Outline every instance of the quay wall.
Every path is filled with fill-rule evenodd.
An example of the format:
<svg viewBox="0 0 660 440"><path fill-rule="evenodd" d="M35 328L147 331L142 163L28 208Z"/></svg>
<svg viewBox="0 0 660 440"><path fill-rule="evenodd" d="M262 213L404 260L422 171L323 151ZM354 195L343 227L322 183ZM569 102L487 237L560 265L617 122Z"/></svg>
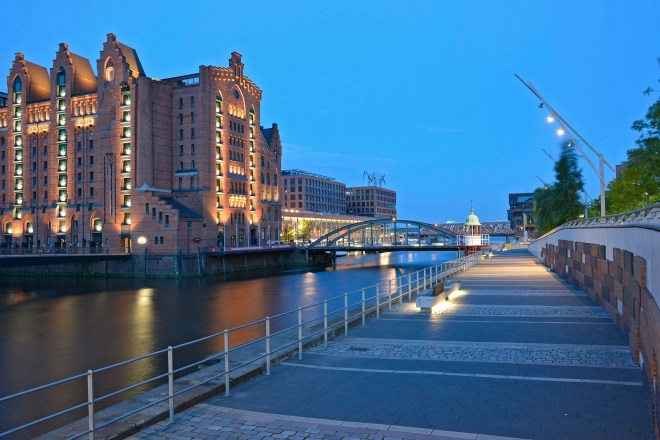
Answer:
<svg viewBox="0 0 660 440"><path fill-rule="evenodd" d="M214 254L201 253L197 254L134 254L123 260L94 261L82 259L72 260L63 255L61 263L56 261L48 264L38 264L22 265L17 263L16 267L3 268L0 273L6 275L73 276L143 277L154 277L175 278L200 276L252 270L293 267L322 266L331 263L331 258L324 253L307 253L296 249L278 250L279 251Z"/></svg>
<svg viewBox="0 0 660 440"><path fill-rule="evenodd" d="M650 406L656 438L660 432L657 414L660 403L660 393L658 389L658 358L660 354L660 238L660 229L652 227L600 227L586 227L562 228L542 237L529 245L529 250L548 267L586 293L595 301L602 306L627 338L632 357L642 368L644 373L644 384Z"/></svg>

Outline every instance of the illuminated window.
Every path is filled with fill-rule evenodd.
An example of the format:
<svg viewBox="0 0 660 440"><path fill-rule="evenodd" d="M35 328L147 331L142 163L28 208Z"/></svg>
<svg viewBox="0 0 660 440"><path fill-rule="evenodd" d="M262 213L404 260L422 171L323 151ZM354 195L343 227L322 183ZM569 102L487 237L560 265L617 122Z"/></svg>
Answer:
<svg viewBox="0 0 660 440"><path fill-rule="evenodd" d="M16 78L14 81L13 88L13 92L16 93L20 93L22 89L22 81L20 77L16 77Z"/></svg>
<svg viewBox="0 0 660 440"><path fill-rule="evenodd" d="M112 60L113 59L108 58L105 69L105 80L108 82L113 82L114 80L114 64Z"/></svg>

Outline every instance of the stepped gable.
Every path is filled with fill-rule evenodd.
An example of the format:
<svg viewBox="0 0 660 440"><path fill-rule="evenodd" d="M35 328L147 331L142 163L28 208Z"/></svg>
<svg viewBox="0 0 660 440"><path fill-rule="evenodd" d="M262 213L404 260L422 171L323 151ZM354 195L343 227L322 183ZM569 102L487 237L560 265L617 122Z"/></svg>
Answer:
<svg viewBox="0 0 660 440"><path fill-rule="evenodd" d="M277 123L273 123L271 128L266 128L260 127L260 130L265 141L267 146L273 151L277 152L281 149L281 145L278 127Z"/></svg>
<svg viewBox="0 0 660 440"><path fill-rule="evenodd" d="M22 71L28 79L24 85L24 90L27 91L26 95L26 103L45 101L50 99L50 94L51 86L50 77L46 68L40 65L25 60L23 53L20 52L15 54L15 59L11 70L15 73ZM13 81L12 77L9 82Z"/></svg>
<svg viewBox="0 0 660 440"><path fill-rule="evenodd" d="M243 69L244 65L241 61L242 55L237 52L232 52L232 58L229 59L229 68L214 66L204 66L209 69L211 79L218 81L233 81L237 80L241 87L256 99L261 101L262 94L262 90L252 81L247 77L243 75Z"/></svg>
<svg viewBox="0 0 660 440"><path fill-rule="evenodd" d="M161 200L171 207L179 212L179 219L203 219L202 214L198 213L187 207L181 203L169 198L165 198L159 197L160 201Z"/></svg>
<svg viewBox="0 0 660 440"><path fill-rule="evenodd" d="M123 58L128 68L131 72L131 75L136 78L139 76L147 76L144 70L137 53L134 49L120 42L118 42L114 33L107 34L107 43L113 44Z"/></svg>
<svg viewBox="0 0 660 440"><path fill-rule="evenodd" d="M60 43L58 52L54 64L53 70L51 70L51 75L55 75L57 70L62 62L65 61L71 66L71 74L73 79L72 83L73 89L72 95L80 95L94 93L97 91L97 78L88 59L69 51L68 44L64 43Z"/></svg>

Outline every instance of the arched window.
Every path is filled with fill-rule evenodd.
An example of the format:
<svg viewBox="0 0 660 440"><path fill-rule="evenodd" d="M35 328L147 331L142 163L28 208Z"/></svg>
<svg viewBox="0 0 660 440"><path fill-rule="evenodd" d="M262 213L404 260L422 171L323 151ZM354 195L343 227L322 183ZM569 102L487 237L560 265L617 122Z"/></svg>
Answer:
<svg viewBox="0 0 660 440"><path fill-rule="evenodd" d="M234 98L238 100L240 97L240 92L239 94L238 90L234 89L232 93L233 93Z"/></svg>
<svg viewBox="0 0 660 440"><path fill-rule="evenodd" d="M109 82L113 82L114 80L114 63L112 59L108 58L106 62L105 71L105 81Z"/></svg>
<svg viewBox="0 0 660 440"><path fill-rule="evenodd" d="M57 73L56 80L58 86L61 86L66 84L66 74L63 68L60 68Z"/></svg>
<svg viewBox="0 0 660 440"><path fill-rule="evenodd" d="M22 82L21 78L17 76L14 81L13 86L13 92L16 93L20 93L22 89Z"/></svg>
<svg viewBox="0 0 660 440"><path fill-rule="evenodd" d="M64 97L66 93L66 74L63 68L60 68L57 73L56 77L57 95L57 96L62 97Z"/></svg>

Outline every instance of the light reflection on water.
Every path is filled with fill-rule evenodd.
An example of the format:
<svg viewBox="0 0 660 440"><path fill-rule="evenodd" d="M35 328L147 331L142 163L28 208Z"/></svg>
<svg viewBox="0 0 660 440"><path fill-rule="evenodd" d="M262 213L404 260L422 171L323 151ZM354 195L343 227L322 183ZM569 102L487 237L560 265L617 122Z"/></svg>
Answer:
<svg viewBox="0 0 660 440"><path fill-rule="evenodd" d="M69 376L112 364L215 333L263 318L310 305L366 286L382 283L418 269L455 258L455 252L409 252L344 257L338 258L336 267L317 271L264 274L259 278L241 279L214 276L201 279L169 280L138 280L59 278L0 278L0 372L0 397ZM100 394L111 387L141 380L163 371L166 365L165 356L150 358L103 374L97 389ZM177 352L175 361L178 366L224 350L222 336ZM60 409L59 405L79 404L84 398L84 384L77 383L43 399L40 409ZM35 414L32 402L22 401L9 405L0 403L0 432L4 421L16 421L22 413ZM231 347L264 334L264 323L231 334ZM273 321L274 331L289 324L286 317L280 321Z"/></svg>

